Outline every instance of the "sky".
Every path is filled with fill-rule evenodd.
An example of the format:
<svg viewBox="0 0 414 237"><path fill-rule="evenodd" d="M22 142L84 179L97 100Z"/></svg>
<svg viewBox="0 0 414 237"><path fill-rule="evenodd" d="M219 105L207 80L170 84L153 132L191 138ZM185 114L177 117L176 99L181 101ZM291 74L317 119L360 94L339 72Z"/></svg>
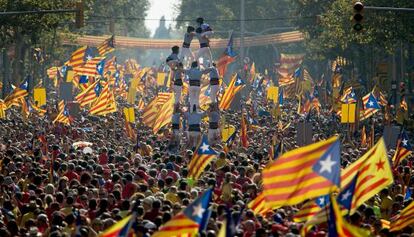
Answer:
<svg viewBox="0 0 414 237"><path fill-rule="evenodd" d="M176 5L181 1L179 0L149 0L150 4L150 7L148 12L147 13L147 19L159 19L164 15L166 19L173 19L174 17L174 5ZM153 35L155 31L159 24L159 20L146 20L145 24L146 24L147 28L151 31L151 36ZM166 25L168 27L172 22L167 20Z"/></svg>

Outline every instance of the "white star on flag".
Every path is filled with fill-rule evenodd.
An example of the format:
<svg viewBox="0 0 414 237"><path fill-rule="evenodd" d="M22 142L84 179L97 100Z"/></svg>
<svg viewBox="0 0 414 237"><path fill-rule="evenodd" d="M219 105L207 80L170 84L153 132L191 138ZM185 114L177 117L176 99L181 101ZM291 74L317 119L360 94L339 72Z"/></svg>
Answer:
<svg viewBox="0 0 414 237"><path fill-rule="evenodd" d="M332 166L337 163L336 161L332 161L332 159L331 155L327 155L329 156L324 160L319 161L320 165L321 165L320 170L319 172L322 173L325 171L329 173L333 172L332 171Z"/></svg>
<svg viewBox="0 0 414 237"><path fill-rule="evenodd" d="M203 214L205 210L202 206L201 204L198 205L193 207L193 211L192 215L196 217L202 218Z"/></svg>
<svg viewBox="0 0 414 237"><path fill-rule="evenodd" d="M351 194L350 190L346 190L348 191L342 195L341 200L342 201L344 201L348 199L351 195Z"/></svg>
<svg viewBox="0 0 414 237"><path fill-rule="evenodd" d="M86 59L88 60L88 61L92 59L92 56L91 55L87 55Z"/></svg>
<svg viewBox="0 0 414 237"><path fill-rule="evenodd" d="M408 140L404 139L402 140L403 146L407 146L408 144Z"/></svg>
<svg viewBox="0 0 414 237"><path fill-rule="evenodd" d="M323 197L321 197L318 199L319 203L320 206L324 205L325 201Z"/></svg>
<svg viewBox="0 0 414 237"><path fill-rule="evenodd" d="M353 97L355 96L355 93L352 93L350 94L352 98Z"/></svg>
<svg viewBox="0 0 414 237"><path fill-rule="evenodd" d="M241 84L241 80L239 78L237 81L238 84Z"/></svg>
<svg viewBox="0 0 414 237"><path fill-rule="evenodd" d="M100 65L98 65L97 69L100 70L102 69L102 66Z"/></svg>
<svg viewBox="0 0 414 237"><path fill-rule="evenodd" d="M370 105L368 106L373 106L375 104L371 101L370 100L368 104Z"/></svg>
<svg viewBox="0 0 414 237"><path fill-rule="evenodd" d="M205 152L209 150L209 145L205 143L203 143L201 147L200 147L203 152Z"/></svg>

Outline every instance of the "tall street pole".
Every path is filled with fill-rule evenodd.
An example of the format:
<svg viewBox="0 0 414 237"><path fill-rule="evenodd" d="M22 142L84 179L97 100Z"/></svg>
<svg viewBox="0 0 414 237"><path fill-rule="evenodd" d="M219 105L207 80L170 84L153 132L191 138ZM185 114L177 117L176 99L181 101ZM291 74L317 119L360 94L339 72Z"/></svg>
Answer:
<svg viewBox="0 0 414 237"><path fill-rule="evenodd" d="M244 50L244 44L245 26L245 0L241 0L241 4L240 19L240 62L243 68L244 64L245 53Z"/></svg>

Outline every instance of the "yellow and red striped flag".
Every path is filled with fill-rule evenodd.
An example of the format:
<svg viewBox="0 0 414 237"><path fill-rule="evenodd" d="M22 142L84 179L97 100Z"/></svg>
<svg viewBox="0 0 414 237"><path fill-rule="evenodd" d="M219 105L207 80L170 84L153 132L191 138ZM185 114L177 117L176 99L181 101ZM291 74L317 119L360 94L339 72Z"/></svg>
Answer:
<svg viewBox="0 0 414 237"><path fill-rule="evenodd" d="M94 57L86 62L84 65L79 67L73 68L73 71L78 75L82 75L92 77L96 77L102 74L103 74L104 61L105 57Z"/></svg>
<svg viewBox="0 0 414 237"><path fill-rule="evenodd" d="M76 96L75 99L80 105L82 107L83 107L94 102L100 95L102 90L102 86L100 82L100 80L97 80L83 91Z"/></svg>
<svg viewBox="0 0 414 237"><path fill-rule="evenodd" d="M129 233L134 222L135 222L136 216L133 214L132 214L117 222L102 233L98 236L103 237L111 237L126 236L130 236Z"/></svg>
<svg viewBox="0 0 414 237"><path fill-rule="evenodd" d="M0 99L0 119L2 119L6 118L6 111L7 107L3 100Z"/></svg>
<svg viewBox="0 0 414 237"><path fill-rule="evenodd" d="M372 92L370 92L362 98L364 107L360 114L360 119L361 121L366 119L368 118L380 110L380 107L377 100L374 96Z"/></svg>
<svg viewBox="0 0 414 237"><path fill-rule="evenodd" d="M172 117L174 110L174 97L170 96L170 98L165 102L163 104L160 108L156 116L153 127L153 133L155 134L163 127L167 125L172 122Z"/></svg>
<svg viewBox="0 0 414 237"><path fill-rule="evenodd" d="M328 236L354 237L356 237L369 236L370 234L369 230L363 229L352 225L345 221L342 215L342 213L336 200L336 198L331 197L331 202L328 222L329 226L328 230L329 232Z"/></svg>
<svg viewBox="0 0 414 237"><path fill-rule="evenodd" d="M236 57L236 55L234 51L233 50L233 32L232 32L229 38L226 49L218 60L217 63L217 69L219 73L220 77L224 77L227 70L227 66L231 63L235 61Z"/></svg>
<svg viewBox="0 0 414 237"><path fill-rule="evenodd" d="M260 193L257 197L248 203L248 208L249 208L257 215L261 215L263 216L268 212L272 210L271 208L266 207L265 202L264 194L262 193Z"/></svg>
<svg viewBox="0 0 414 237"><path fill-rule="evenodd" d="M411 144L410 144L408 136L404 129L403 129L399 135L398 142L397 140L397 145L393 159L392 157L393 165L394 169L396 169L401 161L411 154L412 154L413 150Z"/></svg>
<svg viewBox="0 0 414 237"><path fill-rule="evenodd" d="M245 82L237 75L239 74L234 74L234 75L229 85L220 101L219 106L220 109L225 110L229 109L231 104L233 100L235 95L245 86Z"/></svg>
<svg viewBox="0 0 414 237"><path fill-rule="evenodd" d="M68 62L67 66L71 66L73 68L79 67L83 65L84 65L85 61L84 63L85 53L87 49L87 46L82 46L82 47L78 49L74 52L72 53L71 57Z"/></svg>
<svg viewBox="0 0 414 237"><path fill-rule="evenodd" d="M17 105L19 102L17 101L21 98L23 98L29 94L29 90L28 85L29 87L28 79L27 79L21 83L19 87L14 87L12 92L4 99L4 103L6 104L7 108L9 108L13 105Z"/></svg>
<svg viewBox="0 0 414 237"><path fill-rule="evenodd" d="M397 215L391 219L390 227L390 231L393 232L401 230L408 226L412 225L414 222L414 202L412 202L407 206Z"/></svg>
<svg viewBox="0 0 414 237"><path fill-rule="evenodd" d="M90 114L99 115L105 115L109 113L117 111L116 110L116 105L113 97L113 93L114 92L109 89L109 85L107 82L106 84L102 90L99 97L98 98L91 107L89 111Z"/></svg>
<svg viewBox="0 0 414 237"><path fill-rule="evenodd" d="M264 193L267 207L273 208L277 208L288 205L295 205L304 201L310 199L326 194L338 189L340 182L340 150L339 152L340 143L337 137L332 138L313 144L287 152L282 155L275 161L266 167L263 171L263 181Z"/></svg>
<svg viewBox="0 0 414 237"><path fill-rule="evenodd" d="M137 137L136 133L132 127L130 123L130 122L127 121L127 119L125 119L125 131L127 136L130 140L134 142L135 140L136 142L136 137Z"/></svg>
<svg viewBox="0 0 414 237"><path fill-rule="evenodd" d="M137 105L137 109L139 110L143 110L145 108L145 104L142 98L138 101Z"/></svg>
<svg viewBox="0 0 414 237"><path fill-rule="evenodd" d="M344 215L348 213L351 215L356 211L359 206L388 186L393 183L393 177L390 164L389 164L384 140L381 138L373 147L360 158L346 168L341 173L341 187L348 187L354 180L356 175L358 175L352 201L349 212L347 211L343 213ZM305 224L305 226L320 224L326 221L327 213L325 208Z"/></svg>
<svg viewBox="0 0 414 237"><path fill-rule="evenodd" d="M304 58L304 54L281 54L280 57L280 65L278 69L278 71L279 75L283 78L291 77L297 68L301 65Z"/></svg>
<svg viewBox="0 0 414 237"><path fill-rule="evenodd" d="M104 41L102 44L97 47L98 49L99 55L104 56L109 53L114 51L115 49L115 39L114 35Z"/></svg>
<svg viewBox="0 0 414 237"><path fill-rule="evenodd" d="M190 237L198 236L200 226L205 218L208 218L208 210L209 204L211 200L213 190L209 189L185 208L184 210L173 217L167 222L162 225L157 232L150 236L155 237L179 237L183 236Z"/></svg>
<svg viewBox="0 0 414 237"><path fill-rule="evenodd" d="M279 86L286 86L291 85L295 83L295 79L294 78L290 76L291 77L283 77L279 78Z"/></svg>
<svg viewBox="0 0 414 237"><path fill-rule="evenodd" d="M145 108L142 115L142 120L145 125L149 127L153 127L158 111L157 106L157 97L154 97L153 99Z"/></svg>
<svg viewBox="0 0 414 237"><path fill-rule="evenodd" d="M311 200L310 200L304 203L300 210L293 216L293 220L296 222L305 222L309 220L319 212L321 211L324 206L318 205L317 201L318 201L319 198Z"/></svg>
<svg viewBox="0 0 414 237"><path fill-rule="evenodd" d="M60 122L58 123L60 123L69 125L70 123L69 112L67 108L66 107L64 100L61 100L58 106L59 112L57 116L53 122L54 123Z"/></svg>
<svg viewBox="0 0 414 237"><path fill-rule="evenodd" d="M389 163L385 143L382 137L372 148L359 159L343 170L341 177L341 187L347 187L358 172L358 179L355 190L350 214L353 214L359 206L386 187L393 183L393 177L390 164Z"/></svg>
<svg viewBox="0 0 414 237"><path fill-rule="evenodd" d="M217 154L217 152L209 145L207 136L205 135L204 135L201 142L195 152L188 166L188 177L194 179L192 180L196 180L198 179L205 168L212 160L216 158Z"/></svg>

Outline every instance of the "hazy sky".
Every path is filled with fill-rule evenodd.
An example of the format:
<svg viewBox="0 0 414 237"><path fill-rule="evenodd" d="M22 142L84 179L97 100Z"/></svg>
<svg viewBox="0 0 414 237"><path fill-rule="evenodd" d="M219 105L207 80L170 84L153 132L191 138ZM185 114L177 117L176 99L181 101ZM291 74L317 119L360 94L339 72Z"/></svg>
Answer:
<svg viewBox="0 0 414 237"><path fill-rule="evenodd" d="M181 0L149 0L149 1L151 5L149 10L147 13L147 18L150 19L159 19L164 15L166 19L170 19L174 18L174 5L178 4ZM147 20L145 23L147 27L151 32L151 35L153 35L155 31L159 24L159 21L155 20ZM166 23L167 26L174 22L168 21Z"/></svg>

